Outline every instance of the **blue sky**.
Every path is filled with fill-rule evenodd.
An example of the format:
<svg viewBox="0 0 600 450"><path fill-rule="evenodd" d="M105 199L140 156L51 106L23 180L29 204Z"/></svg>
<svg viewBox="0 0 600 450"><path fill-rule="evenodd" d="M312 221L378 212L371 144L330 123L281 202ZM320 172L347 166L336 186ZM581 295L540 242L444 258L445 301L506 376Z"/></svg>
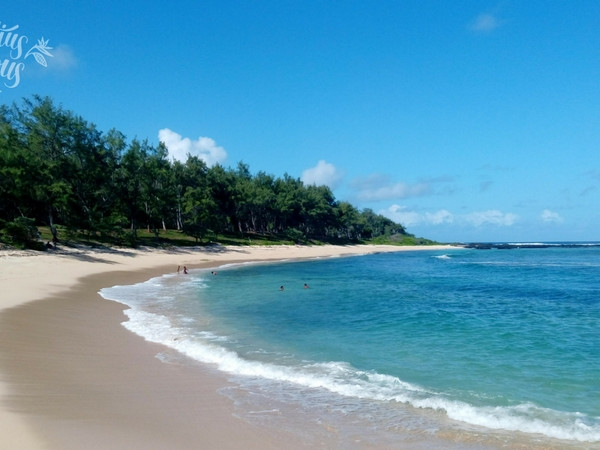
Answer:
<svg viewBox="0 0 600 450"><path fill-rule="evenodd" d="M105 131L115 127L130 139L164 140L173 158L184 158L187 151L202 156L208 163L234 167L242 160L254 173L261 171L280 177L285 173L309 183L329 184L337 199L379 212L405 225L410 233L442 241L503 241L600 240L600 2L594 0L568 1L344 1L114 1L92 2L11 1L0 9L0 71L4 61L23 63L18 82L8 78L7 64L0 80L0 102L9 104L34 94L47 95ZM43 37L48 43L47 68L24 53ZM23 54L11 53L8 31L23 38Z"/></svg>

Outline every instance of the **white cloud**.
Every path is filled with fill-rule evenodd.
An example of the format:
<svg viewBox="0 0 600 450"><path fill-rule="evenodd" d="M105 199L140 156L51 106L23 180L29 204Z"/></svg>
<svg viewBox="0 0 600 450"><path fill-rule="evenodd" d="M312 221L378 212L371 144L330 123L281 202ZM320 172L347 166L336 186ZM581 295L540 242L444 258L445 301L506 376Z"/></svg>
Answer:
<svg viewBox="0 0 600 450"><path fill-rule="evenodd" d="M489 13L483 13L478 15L471 24L470 27L471 30L480 33L489 33L493 31L500 26L500 22L495 14Z"/></svg>
<svg viewBox="0 0 600 450"><path fill-rule="evenodd" d="M387 176L375 174L365 178L355 180L352 184L357 191L357 198L362 201L377 201L389 199L401 199L422 196L432 193L431 183L427 182L419 182L412 185L400 182L396 183L390 183Z"/></svg>
<svg viewBox="0 0 600 450"><path fill-rule="evenodd" d="M73 68L77 66L77 60L72 50L68 45L60 44L55 48L49 51L52 55L52 57L48 59L48 69L53 70L59 72L68 72Z"/></svg>
<svg viewBox="0 0 600 450"><path fill-rule="evenodd" d="M423 219L421 215L417 212L409 210L406 206L402 206L395 204L390 206L387 210L382 210L378 213L392 220L397 223L399 223L406 227L410 227L422 223Z"/></svg>
<svg viewBox="0 0 600 450"><path fill-rule="evenodd" d="M456 215L445 209L442 209L435 212L427 212L423 213L412 210L405 206L394 204L387 209L378 211L379 213L407 227L418 225L448 225L446 224L468 225L478 227L485 225L510 226L514 225L518 219L517 215L510 213L506 213L496 210L491 210L471 213L463 215Z"/></svg>
<svg viewBox="0 0 600 450"><path fill-rule="evenodd" d="M448 211L444 209L438 211L434 213L425 213L426 221L429 223L436 225L447 223L454 223L454 218L453 214Z"/></svg>
<svg viewBox="0 0 600 450"><path fill-rule="evenodd" d="M316 166L303 171L301 178L302 182L307 185L325 185L331 188L335 188L343 176L343 173L332 164L327 162L324 160L319 160Z"/></svg>
<svg viewBox="0 0 600 450"><path fill-rule="evenodd" d="M379 211L379 213L406 227L410 227L415 225L426 224L437 225L454 222L454 217L452 213L444 209L431 213L421 213L410 210L405 206L395 204L392 205L386 210Z"/></svg>
<svg viewBox="0 0 600 450"><path fill-rule="evenodd" d="M384 186L374 189L363 190L358 196L360 200L373 201L396 198L400 199L421 196L430 193L431 189L428 183L417 183L412 185L400 182L388 186Z"/></svg>
<svg viewBox="0 0 600 450"><path fill-rule="evenodd" d="M563 218L557 213L547 209L546 209L541 212L540 218L543 222L548 223L561 223L563 222Z"/></svg>
<svg viewBox="0 0 600 450"><path fill-rule="evenodd" d="M489 210L470 213L464 217L466 222L477 227L486 224L490 225L511 226L518 220L518 216L512 213L506 213L496 210Z"/></svg>
<svg viewBox="0 0 600 450"><path fill-rule="evenodd" d="M208 137L199 137L195 140L184 138L179 134L167 128L159 130L158 134L159 140L165 144L171 157L176 160L183 162L187 160L188 154L192 156L196 156L202 160L210 167L222 162L226 160L227 154L224 148L217 145L215 141Z"/></svg>

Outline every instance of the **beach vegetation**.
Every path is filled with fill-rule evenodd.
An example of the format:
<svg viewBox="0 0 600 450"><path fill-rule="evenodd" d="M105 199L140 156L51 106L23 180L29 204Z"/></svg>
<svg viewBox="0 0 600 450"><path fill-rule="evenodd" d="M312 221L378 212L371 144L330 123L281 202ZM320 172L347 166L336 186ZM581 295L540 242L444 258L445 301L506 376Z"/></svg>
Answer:
<svg viewBox="0 0 600 450"><path fill-rule="evenodd" d="M18 248L27 248L40 250L44 248L43 244L39 241L40 234L35 224L33 219L25 217L18 217L13 221L3 223L1 236L3 242Z"/></svg>
<svg viewBox="0 0 600 450"><path fill-rule="evenodd" d="M81 117L57 105L48 97L35 96L18 104L0 106L0 238L5 244L25 246L42 239L56 243L70 241L129 246L148 245L197 245L217 242L240 245L285 243L298 244L377 242L402 244L422 241L407 233L403 226L369 209L360 210L350 203L337 200L328 186L307 185L286 173L279 177L260 171L253 174L248 165L241 161L232 169L218 164L210 167L199 157L188 155L186 162L171 160L165 144L152 145L146 140L127 140L123 133L113 129L105 133ZM38 228L43 231L41 237L36 234Z"/></svg>

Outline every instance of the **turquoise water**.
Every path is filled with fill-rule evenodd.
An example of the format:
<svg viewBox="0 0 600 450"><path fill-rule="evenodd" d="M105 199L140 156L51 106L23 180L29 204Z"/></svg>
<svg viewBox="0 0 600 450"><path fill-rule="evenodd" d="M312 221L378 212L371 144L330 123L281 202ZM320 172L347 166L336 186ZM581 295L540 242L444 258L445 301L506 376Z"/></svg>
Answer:
<svg viewBox="0 0 600 450"><path fill-rule="evenodd" d="M103 289L101 295L130 305L128 328L152 341L161 342L196 360L215 364L249 391L272 397L272 401L301 404L306 410L328 408L391 429L397 426L427 429L435 434L445 427L517 431L577 442L600 442L600 247L567 248L559 246L549 248L402 252L273 264L250 264L222 267L213 276L210 269L193 271L188 275L166 275L141 284Z"/></svg>

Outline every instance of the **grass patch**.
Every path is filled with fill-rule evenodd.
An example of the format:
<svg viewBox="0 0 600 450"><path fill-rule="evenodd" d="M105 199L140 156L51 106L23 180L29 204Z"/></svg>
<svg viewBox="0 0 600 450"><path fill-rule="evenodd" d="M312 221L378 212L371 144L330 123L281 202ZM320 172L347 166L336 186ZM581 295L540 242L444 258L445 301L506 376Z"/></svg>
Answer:
<svg viewBox="0 0 600 450"><path fill-rule="evenodd" d="M205 246L215 244L234 246L302 245L349 245L362 244L407 246L412 245L430 245L437 244L437 242L409 235L398 234L389 236L382 236L367 240L353 240L337 238L321 239L314 239L300 238L286 234L270 234L248 233L243 235L237 234L209 234L201 242L177 230L160 230L157 235L153 232L146 229L138 229L135 236L128 230L114 230L109 234L98 232L94 233L84 230L69 230L64 227L56 226L59 239L59 245L85 245L91 247L107 247L114 246L137 247L143 246L152 248ZM52 234L48 226L38 227L41 242L52 242Z"/></svg>

